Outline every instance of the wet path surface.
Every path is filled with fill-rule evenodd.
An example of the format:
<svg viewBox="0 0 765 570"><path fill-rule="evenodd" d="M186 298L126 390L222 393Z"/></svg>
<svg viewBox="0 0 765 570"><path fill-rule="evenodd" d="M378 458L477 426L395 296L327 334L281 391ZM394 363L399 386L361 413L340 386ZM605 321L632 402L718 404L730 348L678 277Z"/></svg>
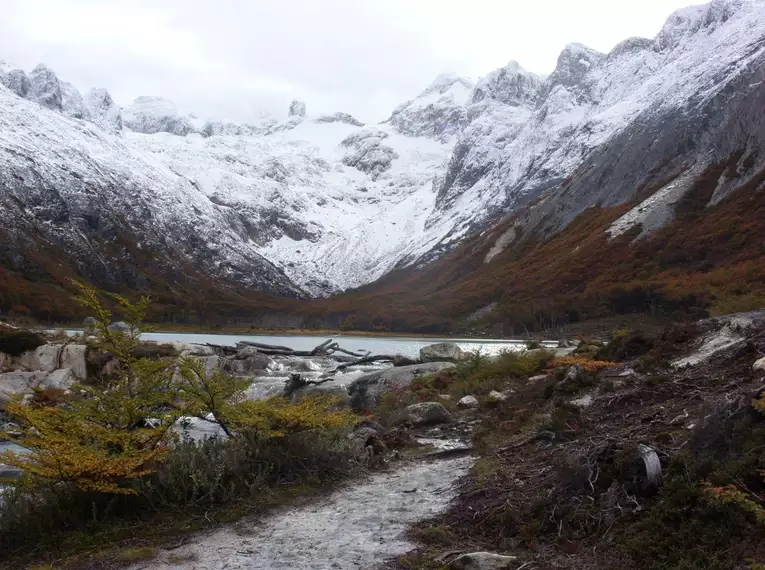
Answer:
<svg viewBox="0 0 765 570"><path fill-rule="evenodd" d="M455 492L454 485L473 462L468 456L455 459L417 462L386 472L375 473L325 497L268 515L256 522L244 522L204 535L193 537L185 546L169 551L161 551L157 559L132 566L131 570L164 570L172 567L181 570L352 570L370 568L386 559L406 552L414 547L402 536L411 523L433 516L446 508Z"/></svg>

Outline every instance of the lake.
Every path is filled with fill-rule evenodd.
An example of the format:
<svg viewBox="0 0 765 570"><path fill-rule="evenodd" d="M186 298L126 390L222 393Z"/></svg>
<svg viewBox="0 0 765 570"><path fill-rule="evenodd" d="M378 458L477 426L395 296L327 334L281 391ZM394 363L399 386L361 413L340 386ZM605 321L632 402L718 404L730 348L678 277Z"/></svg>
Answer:
<svg viewBox="0 0 765 570"><path fill-rule="evenodd" d="M310 350L330 338L338 342L343 349L354 351L368 351L375 354L401 354L412 357L419 355L420 348L432 344L443 342L452 342L457 344L465 351L473 351L480 350L487 354L497 354L504 350L519 350L525 347L522 341L491 339L451 338L389 337L342 335L321 336L307 335L296 336L201 334L163 332L161 333L144 333L141 338L161 342L179 342L197 344L213 344L234 346L237 342L246 341L287 346L296 350ZM556 342L545 343L551 347L557 346Z"/></svg>

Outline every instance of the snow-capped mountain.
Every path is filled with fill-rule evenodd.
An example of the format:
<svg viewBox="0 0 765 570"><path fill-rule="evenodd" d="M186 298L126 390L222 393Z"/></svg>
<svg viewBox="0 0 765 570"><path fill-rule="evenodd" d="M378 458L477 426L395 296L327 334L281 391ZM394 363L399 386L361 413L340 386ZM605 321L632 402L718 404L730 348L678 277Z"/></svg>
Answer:
<svg viewBox="0 0 765 570"><path fill-rule="evenodd" d="M629 38L606 55L575 43L563 49L554 72L543 78L525 70L515 61L475 82L450 74L441 75L416 97L396 108L385 122L374 126L342 112L316 117L304 103L293 101L283 119L266 117L247 125L181 113L173 103L158 97L141 97L121 109L102 88L83 95L42 65L27 73L0 63L0 220L15 240L0 252L12 268L28 263L30 228L74 257L82 273L116 280L126 271L140 272L119 248L106 257L102 245L122 236L167 261L170 274L188 265L226 283L289 295L321 295L372 282L396 267L428 261L493 220L512 213L523 213L526 226L558 231L589 206L625 203L656 180L690 175L714 159L728 109L760 88L765 61L765 0L715 0L711 3L674 13L656 39Z"/></svg>

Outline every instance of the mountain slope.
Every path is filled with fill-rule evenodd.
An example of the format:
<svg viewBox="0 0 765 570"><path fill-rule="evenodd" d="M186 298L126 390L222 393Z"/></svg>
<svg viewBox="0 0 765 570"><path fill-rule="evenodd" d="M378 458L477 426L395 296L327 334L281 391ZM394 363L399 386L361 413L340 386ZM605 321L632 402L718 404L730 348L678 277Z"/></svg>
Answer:
<svg viewBox="0 0 765 570"><path fill-rule="evenodd" d="M195 272L219 278L222 282L288 296L298 296L304 294L278 268L261 256L249 242L244 222L237 216L206 200L194 186L165 167L134 151L121 137L99 128L94 124L45 109L0 87L0 221L6 238L0 251L5 269L22 271L29 262L29 254L44 245L58 250L64 259L72 262L82 276L104 285L140 285L143 268L122 242L163 264L155 269L172 282L176 274L187 273L184 266L193 266Z"/></svg>
<svg viewBox="0 0 765 570"><path fill-rule="evenodd" d="M605 55L576 43L564 48L554 72L542 79L513 62L474 83L450 74L441 75L416 97L396 108L386 122L371 126L343 112L313 118L297 100L284 121L269 116L247 124L202 119L179 111L170 101L144 96L121 110L103 89L82 95L42 65L28 74L0 63L0 219L9 237L2 250L3 266L23 281L35 281L35 248L44 246L59 252L73 273L107 286L210 282L208 291L261 291L280 296L325 295L383 280L336 301L318 302L317 309L351 316L345 299L362 299L370 291L396 291L412 303L439 306L449 318L462 318L513 289L498 282L516 278L494 270L507 258L522 259L541 244L554 243L596 215L598 243L631 243L635 232L645 239L678 221L676 206L692 194L709 208L748 187L763 165L762 69L765 65L765 0L718 0L674 13L655 39L630 38ZM426 292L467 290L473 283L482 294L444 306L428 301ZM695 191L721 163L727 165L711 190ZM702 207L697 223L705 224L707 210ZM527 278L531 289L542 275Z"/></svg>

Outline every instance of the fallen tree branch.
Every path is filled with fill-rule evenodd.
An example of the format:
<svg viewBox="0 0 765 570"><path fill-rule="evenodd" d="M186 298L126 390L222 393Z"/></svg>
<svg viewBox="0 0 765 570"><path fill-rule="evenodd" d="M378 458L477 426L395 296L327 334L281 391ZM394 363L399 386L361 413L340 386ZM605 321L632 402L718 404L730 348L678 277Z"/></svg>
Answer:
<svg viewBox="0 0 765 570"><path fill-rule="evenodd" d="M229 346L217 345L209 343L205 343L205 346L209 347L216 351L217 355L229 356L236 355L237 349L233 347Z"/></svg>
<svg viewBox="0 0 765 570"><path fill-rule="evenodd" d="M260 353L271 356L293 356L300 357L323 356L332 356L336 352L344 353L356 358L360 358L369 355L369 353L355 352L341 348L337 342L332 339L328 339L311 350L296 350L286 346L276 345L272 345L250 341L240 341L237 345L237 349L244 347L251 347L256 349Z"/></svg>
<svg viewBox="0 0 765 570"><path fill-rule="evenodd" d="M339 365L336 369L330 373L335 373L351 367L369 363L377 362L382 361L393 361L395 357L392 355L369 355L364 357L357 360Z"/></svg>
<svg viewBox="0 0 765 570"><path fill-rule="evenodd" d="M253 347L258 349L271 350L275 350L289 352L294 352L290 347L275 345L271 345L249 341L241 341L237 343L237 347L241 346L239 345Z"/></svg>

